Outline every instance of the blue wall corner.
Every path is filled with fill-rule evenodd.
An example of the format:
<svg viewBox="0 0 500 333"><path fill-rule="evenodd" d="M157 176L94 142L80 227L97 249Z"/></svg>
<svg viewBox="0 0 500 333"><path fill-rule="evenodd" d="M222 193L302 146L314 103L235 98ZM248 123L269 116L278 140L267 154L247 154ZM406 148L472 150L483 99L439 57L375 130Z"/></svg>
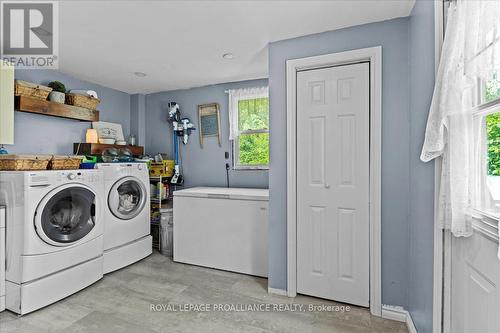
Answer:
<svg viewBox="0 0 500 333"><path fill-rule="evenodd" d="M432 97L435 76L434 11L434 2L417 0L411 13L409 26L410 36L410 124L410 199L409 234L410 238L409 267L409 298L408 309L419 333L432 333L433 301L433 249L434 227L434 163L422 163L419 158L424 139L426 124Z"/></svg>
<svg viewBox="0 0 500 333"><path fill-rule="evenodd" d="M142 94L134 94L130 96L130 135L135 135L137 143L135 144L142 146L146 146L146 133L147 129L146 124L146 96Z"/></svg>

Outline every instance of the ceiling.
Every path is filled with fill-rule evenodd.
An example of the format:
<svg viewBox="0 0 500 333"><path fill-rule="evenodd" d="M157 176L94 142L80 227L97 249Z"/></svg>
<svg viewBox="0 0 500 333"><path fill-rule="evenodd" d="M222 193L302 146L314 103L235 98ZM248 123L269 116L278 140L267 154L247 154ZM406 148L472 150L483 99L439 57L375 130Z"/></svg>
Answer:
<svg viewBox="0 0 500 333"><path fill-rule="evenodd" d="M267 77L268 73L267 43L271 42L345 27L390 19L409 15L415 0L396 0L270 1L261 0L247 1L200 0L196 1L61 1L59 9L60 24L59 67L63 73L129 93L148 93L201 86L225 82ZM223 59L222 55L231 52L234 56L233 60ZM145 72L147 77L137 77L134 72Z"/></svg>

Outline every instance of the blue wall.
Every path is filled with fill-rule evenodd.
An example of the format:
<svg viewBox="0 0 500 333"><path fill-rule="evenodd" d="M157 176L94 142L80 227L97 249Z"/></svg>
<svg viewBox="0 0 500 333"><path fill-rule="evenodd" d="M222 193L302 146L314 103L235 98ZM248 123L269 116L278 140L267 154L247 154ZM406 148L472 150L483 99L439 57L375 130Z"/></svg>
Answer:
<svg viewBox="0 0 500 333"><path fill-rule="evenodd" d="M63 154L73 154L73 142L84 142L86 129L91 127L91 123L87 122L22 112L15 112L15 145L5 145L10 153ZM102 103L97 107L100 111L100 120L121 123L123 127L124 135L128 137L130 130L130 95L126 93L77 79L53 70L16 70L15 75L16 79L47 85L50 81L57 80L63 82L67 89L88 89L97 91Z"/></svg>
<svg viewBox="0 0 500 333"><path fill-rule="evenodd" d="M198 129L197 105L211 103L219 103L220 107L222 137L221 148L219 146L216 138L204 138L204 148L200 147L198 130L192 132L188 145L181 144L181 155L183 163L183 173L185 177L185 186L226 186L226 176L224 152L231 152L231 144L228 139L229 131L228 108L228 95L223 91L230 89L267 86L267 79L220 84L190 89L155 93L146 96L146 142L147 152L152 155L162 151L172 155L172 134L171 125L167 121L167 103L173 101L180 105L182 117L188 117ZM268 170L253 170L249 171L237 170L230 170L230 186L235 187L251 187L268 188Z"/></svg>
<svg viewBox="0 0 500 333"><path fill-rule="evenodd" d="M408 308L419 333L432 332L433 246L434 219L433 215L434 183L434 163L422 163L419 158L424 138L426 123L434 86L434 1L417 0L410 17L410 121L411 125L410 136L410 224L409 289L409 301Z"/></svg>
<svg viewBox="0 0 500 333"><path fill-rule="evenodd" d="M136 145L144 146L146 143L146 130L147 132L146 123L146 96L142 94L135 94L130 96L130 133L136 135Z"/></svg>
<svg viewBox="0 0 500 333"><path fill-rule="evenodd" d="M299 58L381 45L383 54L382 169L382 303L408 307L409 235L408 223L409 207L409 159L410 134L409 117L409 69L408 18L397 19L354 27L271 43L269 49L269 67L271 146L271 162L269 180L270 191L269 264L269 284L270 288L287 289L286 260L286 98L286 87L285 68L287 59Z"/></svg>

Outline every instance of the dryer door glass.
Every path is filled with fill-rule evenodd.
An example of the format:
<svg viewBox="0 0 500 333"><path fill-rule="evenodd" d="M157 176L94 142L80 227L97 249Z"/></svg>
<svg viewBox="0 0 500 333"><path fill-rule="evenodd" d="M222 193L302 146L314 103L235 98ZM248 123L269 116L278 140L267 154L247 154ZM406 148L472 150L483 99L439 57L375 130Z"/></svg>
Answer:
<svg viewBox="0 0 500 333"><path fill-rule="evenodd" d="M110 191L108 201L109 208L113 214L120 219L127 220L136 217L144 208L147 198L147 194L146 189L142 182L136 178L132 177L125 177L116 182Z"/></svg>
<svg viewBox="0 0 500 333"><path fill-rule="evenodd" d="M70 243L78 241L87 235L95 226L95 194L86 188L78 187L69 187L58 192L49 199L43 209L41 219L41 224L44 234L53 241L59 243Z"/></svg>

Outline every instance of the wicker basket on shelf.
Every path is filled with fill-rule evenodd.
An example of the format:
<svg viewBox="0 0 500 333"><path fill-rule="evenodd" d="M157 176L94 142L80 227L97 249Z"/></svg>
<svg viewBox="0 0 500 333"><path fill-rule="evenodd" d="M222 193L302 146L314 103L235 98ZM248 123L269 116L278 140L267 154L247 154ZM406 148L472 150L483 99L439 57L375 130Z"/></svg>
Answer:
<svg viewBox="0 0 500 333"><path fill-rule="evenodd" d="M36 84L20 80L15 80L15 96L25 96L34 98L42 100L46 100L48 96L52 90L52 88L41 85Z"/></svg>
<svg viewBox="0 0 500 333"><path fill-rule="evenodd" d="M78 94L68 93L66 95L66 104L72 105L89 109L94 110L98 107L96 106L100 103L100 99L96 98L89 96L82 95Z"/></svg>
<svg viewBox="0 0 500 333"><path fill-rule="evenodd" d="M46 170L50 160L53 156L39 155L17 155L7 154L5 155L0 155L0 170L5 171L21 171L42 170Z"/></svg>
<svg viewBox="0 0 500 333"><path fill-rule="evenodd" d="M53 155L48 164L48 169L51 170L70 170L79 169L83 156L65 156Z"/></svg>

